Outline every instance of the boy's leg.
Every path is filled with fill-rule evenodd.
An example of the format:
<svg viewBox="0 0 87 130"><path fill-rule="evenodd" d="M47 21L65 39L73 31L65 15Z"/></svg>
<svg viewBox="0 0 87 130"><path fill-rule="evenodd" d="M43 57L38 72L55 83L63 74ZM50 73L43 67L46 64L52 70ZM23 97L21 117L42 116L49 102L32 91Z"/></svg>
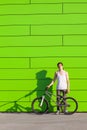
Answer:
<svg viewBox="0 0 87 130"><path fill-rule="evenodd" d="M57 110L58 112L60 110L59 105L60 101L60 97L58 95L60 95L60 90L57 90Z"/></svg>
<svg viewBox="0 0 87 130"><path fill-rule="evenodd" d="M66 98L66 90L63 90L63 97ZM64 111L66 111L66 106L64 106ZM66 105L66 100L65 103Z"/></svg>

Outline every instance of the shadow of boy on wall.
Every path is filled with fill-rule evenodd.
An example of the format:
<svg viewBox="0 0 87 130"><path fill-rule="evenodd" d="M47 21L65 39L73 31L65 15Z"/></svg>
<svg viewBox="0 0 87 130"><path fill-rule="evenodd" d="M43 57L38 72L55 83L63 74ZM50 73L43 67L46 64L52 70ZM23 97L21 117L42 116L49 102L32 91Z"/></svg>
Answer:
<svg viewBox="0 0 87 130"><path fill-rule="evenodd" d="M6 110L8 112L17 112L19 110L21 113L23 108L24 110L25 108L26 112L28 112L32 111L31 107L29 106L30 107L25 107L19 104L18 101L19 101L24 98L30 97L34 97L30 95L34 95L32 94L36 93L36 97L33 98L40 97L44 94L44 93L47 86L48 85L49 85L52 80L50 77L46 77L47 73L47 71L46 70L42 70L38 72L37 71L36 76L37 84L35 85L37 85L35 89L30 91L29 92L29 93L25 95L22 97L21 97L16 101L11 102L14 104L14 105ZM49 102L50 108L49 107L49 112L53 112L53 108L51 104L52 104L51 101L52 100L48 97L46 97ZM52 88L51 86L49 90L52 94L53 93ZM34 99L31 99L31 103L33 100ZM10 103L9 101L8 103Z"/></svg>
<svg viewBox="0 0 87 130"><path fill-rule="evenodd" d="M41 97L44 93L47 86L48 85L51 83L52 79L50 77L46 77L47 73L47 71L46 70L42 70L38 72L37 71L36 76L37 84L35 85L37 85L35 89L32 90L27 94L24 96L26 97L30 96L31 97L31 103L35 98L39 97ZM50 109L49 107L49 112L53 112L53 108L51 104L52 104L51 101L52 100L48 97L45 98L49 101ZM52 88L51 86L49 90L52 94L53 93ZM33 96L30 95L33 95L34 93L36 93L36 97L34 96L34 99L33 97L32 99Z"/></svg>
<svg viewBox="0 0 87 130"><path fill-rule="evenodd" d="M52 79L50 77L46 77L47 73L47 71L46 70L42 70L36 73L37 87L36 89L37 93L37 97L41 97L44 93L47 86L48 85L51 83ZM52 105L51 100L49 97L46 97L49 102L50 107L49 111L52 112L53 110L51 103ZM52 93L52 87L50 87L49 91Z"/></svg>

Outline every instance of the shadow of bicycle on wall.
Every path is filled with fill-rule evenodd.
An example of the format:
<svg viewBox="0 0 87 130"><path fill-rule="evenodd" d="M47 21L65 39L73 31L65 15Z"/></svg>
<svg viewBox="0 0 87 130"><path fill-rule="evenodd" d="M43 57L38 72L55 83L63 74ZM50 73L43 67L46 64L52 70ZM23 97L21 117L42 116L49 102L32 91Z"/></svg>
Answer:
<svg viewBox="0 0 87 130"><path fill-rule="evenodd" d="M7 113L14 113L14 112L19 112L20 113L20 112L31 112L31 107L29 107L30 105L28 105L29 102L27 101L27 104L26 101L22 101L26 99L26 95L24 95L24 96L19 98L20 98L14 101L10 101L1 105L0 105L0 108L5 109L5 111L4 112L7 112ZM26 107L24 105L20 105L24 103L26 103L27 105L26 105ZM3 112L3 111L0 110L0 112ZM22 99L24 99L22 100ZM9 106L11 106L9 107ZM6 109L5 108L6 108Z"/></svg>
<svg viewBox="0 0 87 130"><path fill-rule="evenodd" d="M33 98L40 97L44 94L46 86L49 84L51 84L49 83L53 80L49 77L47 77L47 71L46 70L42 70L36 73L36 75L37 85L36 83L36 88L28 93L22 97L21 96L18 100L10 102L9 102L0 106L1 107L5 107L3 106L10 104L14 104L12 106L7 108L5 111L6 112L32 112L32 109L30 104L26 106L29 106L27 107L23 106L25 105L20 105L22 104L20 103L25 101L21 101L25 98L28 98L29 97L35 93L36 93L36 97ZM52 107L50 98L48 96L47 99L49 101L50 109L49 111L53 111L53 107ZM52 86L49 90L52 94ZM33 100L34 99L31 99L31 103ZM27 102L28 104L28 101Z"/></svg>

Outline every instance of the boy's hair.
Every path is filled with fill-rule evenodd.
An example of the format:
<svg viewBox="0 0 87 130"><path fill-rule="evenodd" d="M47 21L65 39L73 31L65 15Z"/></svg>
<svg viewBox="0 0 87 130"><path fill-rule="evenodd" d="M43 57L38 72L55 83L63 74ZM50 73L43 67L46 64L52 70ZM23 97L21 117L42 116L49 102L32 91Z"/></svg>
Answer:
<svg viewBox="0 0 87 130"><path fill-rule="evenodd" d="M59 65L60 63L63 67L63 63L62 62L58 62L57 65L58 67Z"/></svg>

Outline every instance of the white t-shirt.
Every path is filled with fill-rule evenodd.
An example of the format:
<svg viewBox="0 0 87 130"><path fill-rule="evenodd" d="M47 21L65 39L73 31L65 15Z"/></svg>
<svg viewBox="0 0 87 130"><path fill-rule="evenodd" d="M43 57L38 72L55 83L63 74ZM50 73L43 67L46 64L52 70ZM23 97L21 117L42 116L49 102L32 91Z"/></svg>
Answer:
<svg viewBox="0 0 87 130"><path fill-rule="evenodd" d="M57 86L57 90L66 90L67 88L67 72L63 70L62 74L60 74L58 70L56 73L58 81Z"/></svg>

